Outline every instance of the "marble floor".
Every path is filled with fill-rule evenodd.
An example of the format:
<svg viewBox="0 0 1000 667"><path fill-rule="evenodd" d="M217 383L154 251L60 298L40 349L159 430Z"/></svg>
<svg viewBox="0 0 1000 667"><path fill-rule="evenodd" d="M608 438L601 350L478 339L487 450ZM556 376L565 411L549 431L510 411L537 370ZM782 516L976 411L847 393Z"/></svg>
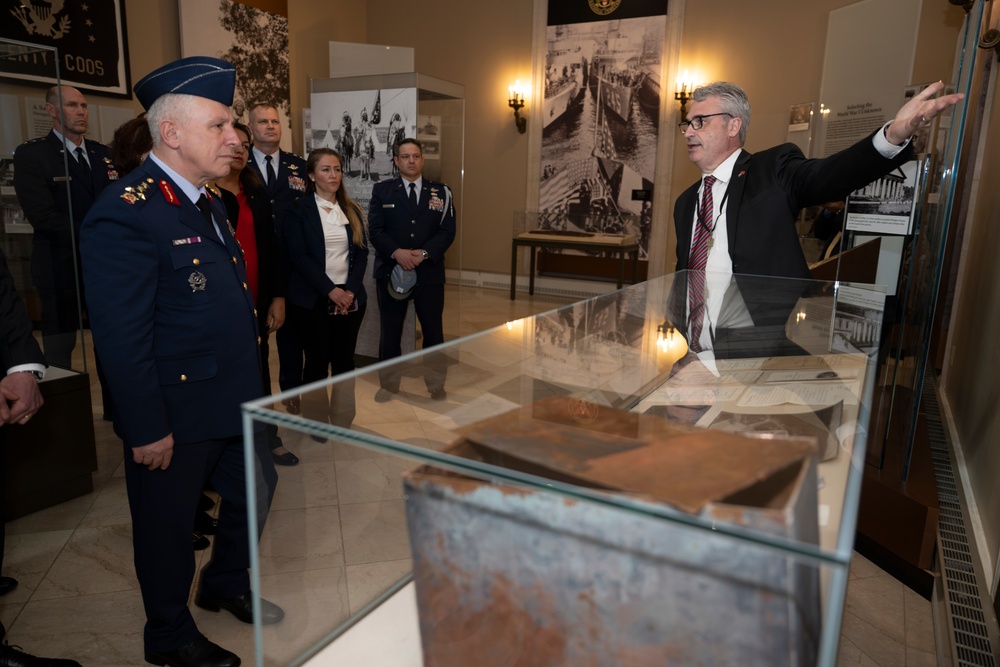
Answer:
<svg viewBox="0 0 1000 667"><path fill-rule="evenodd" d="M411 568L399 474L415 462L340 443L318 442L308 435L281 430L288 447L303 459L299 466L279 469L280 481L260 549L261 592L289 613L283 623L264 629L265 665L285 665L304 654L340 622L370 603ZM73 658L88 666L142 665L143 610L131 560L131 531L124 481L121 444L101 417L100 392L95 384L93 394L99 465L91 494L9 522L3 574L19 579L19 587L0 599L0 618L8 629L7 640L32 654ZM930 604L857 554L852 563L838 665L918 666L935 664ZM407 400L374 409L375 382L362 377L357 384L359 428L416 443L440 442L440 403L432 401L414 384ZM569 298L519 295L513 303L505 291L449 287L445 327L450 339L568 303ZM197 623L206 636L241 655L245 664L253 664L252 630L225 613L209 613L191 605ZM208 552L194 552L199 568Z"/></svg>

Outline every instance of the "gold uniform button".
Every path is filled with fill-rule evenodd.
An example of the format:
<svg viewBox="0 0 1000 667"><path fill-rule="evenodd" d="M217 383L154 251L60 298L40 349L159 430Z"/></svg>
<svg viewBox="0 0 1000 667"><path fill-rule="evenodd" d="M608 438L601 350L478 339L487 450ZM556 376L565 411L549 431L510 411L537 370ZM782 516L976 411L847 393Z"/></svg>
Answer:
<svg viewBox="0 0 1000 667"><path fill-rule="evenodd" d="M233 263L236 264L237 264L237 259L234 255L232 258Z"/></svg>
<svg viewBox="0 0 1000 667"><path fill-rule="evenodd" d="M255 317L258 316L258 312L256 308L253 309L253 310Z"/></svg>
<svg viewBox="0 0 1000 667"><path fill-rule="evenodd" d="M259 346L261 342L261 338L259 335L257 338L257 343Z"/></svg>
<svg viewBox="0 0 1000 667"><path fill-rule="evenodd" d="M244 288L245 291L248 290L248 287L246 282L243 282L242 284Z"/></svg>
<svg viewBox="0 0 1000 667"><path fill-rule="evenodd" d="M180 376L180 380L183 382L187 380L187 378L186 374L181 374Z"/></svg>
<svg viewBox="0 0 1000 667"><path fill-rule="evenodd" d="M198 265L200 265L200 259L196 258L194 259L193 260L193 264L197 266Z"/></svg>

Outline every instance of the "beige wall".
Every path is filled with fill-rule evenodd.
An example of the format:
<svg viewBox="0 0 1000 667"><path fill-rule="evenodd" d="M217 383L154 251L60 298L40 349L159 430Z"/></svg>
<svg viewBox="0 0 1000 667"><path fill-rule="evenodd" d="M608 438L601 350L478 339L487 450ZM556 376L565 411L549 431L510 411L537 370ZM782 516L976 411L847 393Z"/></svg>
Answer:
<svg viewBox="0 0 1000 667"><path fill-rule="evenodd" d="M290 80L293 139L293 150L301 154L303 148L302 125L302 109L310 106L310 79L329 79L329 54L328 43L332 41L353 42L365 42L365 3L349 0L327 0L323 2L312 0L288 0Z"/></svg>
<svg viewBox="0 0 1000 667"><path fill-rule="evenodd" d="M511 0L504 2L471 2L467 0L438 0L420 5L419 10L409 0L368 0L367 33L369 43L414 47L416 68L419 73L459 83L465 87L466 103L464 192L460 223L463 233L462 262L465 269L509 272L512 211L524 208L527 187L526 174L528 135L518 133L506 101L508 85L519 79L525 82L531 79L532 0ZM528 124L532 123L533 106L529 99Z"/></svg>
<svg viewBox="0 0 1000 667"><path fill-rule="evenodd" d="M995 103L997 61L993 61L994 76L985 98L988 102L978 178L972 187L977 201L963 243L963 263L958 282L960 286L955 304L954 323L950 333L948 363L944 371L945 382L943 392L952 414L987 546L986 560L996 568L995 558L1000 550L1000 487L997 483L997 472L1000 468L1000 350L1000 264L995 260L1000 254L1000 193L995 185L1000 182L1000 104ZM993 52L982 52L991 58Z"/></svg>

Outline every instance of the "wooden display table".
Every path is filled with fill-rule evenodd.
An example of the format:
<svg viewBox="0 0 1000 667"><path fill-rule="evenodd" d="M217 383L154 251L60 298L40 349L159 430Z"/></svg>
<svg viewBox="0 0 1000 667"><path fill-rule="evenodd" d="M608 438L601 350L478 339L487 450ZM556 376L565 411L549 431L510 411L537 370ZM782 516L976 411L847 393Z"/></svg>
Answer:
<svg viewBox="0 0 1000 667"><path fill-rule="evenodd" d="M632 284L637 283L637 274L639 246L635 235L619 235L585 232L561 232L557 230L536 230L522 233L512 239L510 294L511 301L516 299L517 264L518 248L523 247L530 247L529 294L533 296L536 267L536 252L538 248L548 248L599 251L611 251L617 253L619 258L619 269L616 288L621 289L624 283L625 263L627 253L632 257Z"/></svg>

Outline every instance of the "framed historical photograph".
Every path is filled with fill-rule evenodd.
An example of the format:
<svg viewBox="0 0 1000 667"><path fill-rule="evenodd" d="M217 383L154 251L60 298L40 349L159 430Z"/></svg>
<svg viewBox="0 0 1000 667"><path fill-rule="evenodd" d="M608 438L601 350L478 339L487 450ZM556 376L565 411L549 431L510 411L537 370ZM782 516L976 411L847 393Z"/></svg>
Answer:
<svg viewBox="0 0 1000 667"><path fill-rule="evenodd" d="M235 118L248 123L250 110L257 102L275 106L283 130L280 142L280 150L291 151L292 144L288 39L288 16L266 11L234 0L178 0L181 37L181 51L183 56L209 56L218 58L233 64L237 71L236 86L232 108Z"/></svg>
<svg viewBox="0 0 1000 667"><path fill-rule="evenodd" d="M63 84L73 86L83 91L124 98L132 98L128 58L125 12L125 0L88 0L88 2L36 2L12 3L13 8L0 24L0 38L16 43L4 43L4 58L0 59L0 78L51 86L57 82L57 74Z"/></svg>

